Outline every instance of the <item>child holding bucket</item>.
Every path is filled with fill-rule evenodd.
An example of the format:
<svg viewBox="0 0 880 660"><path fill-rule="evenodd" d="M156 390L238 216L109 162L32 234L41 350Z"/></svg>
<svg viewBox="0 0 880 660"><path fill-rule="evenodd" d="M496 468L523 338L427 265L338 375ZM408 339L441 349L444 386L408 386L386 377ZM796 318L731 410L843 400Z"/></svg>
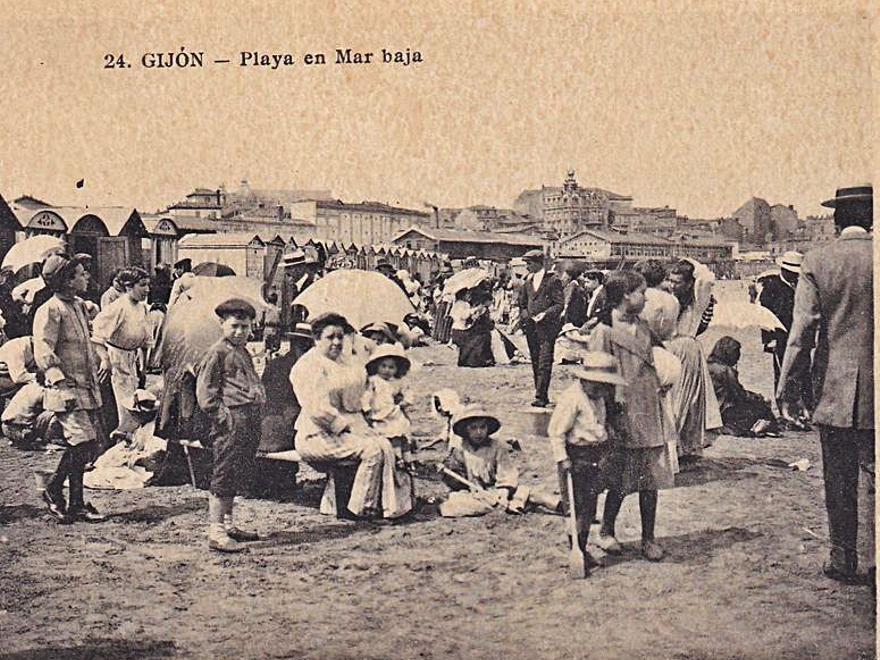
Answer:
<svg viewBox="0 0 880 660"><path fill-rule="evenodd" d="M558 467L562 506L566 516L570 516L569 503L573 498L575 511L575 529L571 533L572 542L576 542L585 556L589 529L595 515L598 495L604 488L600 467L607 455L609 448L606 420L606 401L613 401L616 386L625 386L625 381L620 375L617 361L612 355L601 352L587 352L582 355L583 366L573 373L579 380L563 392L551 417L548 430L553 455ZM573 488L572 499L568 493L568 479L570 473ZM585 568L589 575L589 562Z"/></svg>

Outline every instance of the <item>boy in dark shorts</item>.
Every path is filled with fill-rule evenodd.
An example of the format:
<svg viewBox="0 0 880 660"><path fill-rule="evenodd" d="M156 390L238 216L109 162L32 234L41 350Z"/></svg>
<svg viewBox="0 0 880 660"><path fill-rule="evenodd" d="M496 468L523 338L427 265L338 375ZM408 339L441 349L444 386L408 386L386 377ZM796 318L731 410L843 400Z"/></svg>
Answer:
<svg viewBox="0 0 880 660"><path fill-rule="evenodd" d="M231 299L215 307L215 312L220 319L223 337L210 348L198 367L196 390L199 407L212 419L211 435L213 454L213 468L209 499L209 548L221 552L240 552L246 548L239 542L259 540L258 534L237 529L232 518L234 499L245 477L253 473L252 469L260 440L261 408L266 399L265 392L246 347L256 312L251 304L241 299Z"/></svg>

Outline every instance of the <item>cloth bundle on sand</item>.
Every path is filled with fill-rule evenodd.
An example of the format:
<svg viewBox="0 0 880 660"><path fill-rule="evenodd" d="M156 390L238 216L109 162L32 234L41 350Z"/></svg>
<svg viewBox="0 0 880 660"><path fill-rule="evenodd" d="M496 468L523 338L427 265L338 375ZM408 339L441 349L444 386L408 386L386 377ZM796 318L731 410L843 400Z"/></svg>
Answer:
<svg viewBox="0 0 880 660"><path fill-rule="evenodd" d="M168 442L153 435L155 426L153 421L137 429L133 435L131 443L120 442L109 449L97 459L93 469L84 475L84 486L91 489L124 490L139 489L148 485L164 460Z"/></svg>

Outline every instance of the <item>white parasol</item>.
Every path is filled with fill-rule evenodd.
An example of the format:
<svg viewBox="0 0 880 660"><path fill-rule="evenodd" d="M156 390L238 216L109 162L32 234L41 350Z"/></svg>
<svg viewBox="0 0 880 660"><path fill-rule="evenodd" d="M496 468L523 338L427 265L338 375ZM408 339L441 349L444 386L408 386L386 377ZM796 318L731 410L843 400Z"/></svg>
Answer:
<svg viewBox="0 0 880 660"><path fill-rule="evenodd" d="M400 324L407 315L416 311L403 290L393 281L378 272L353 269L333 271L312 284L294 300L293 304L300 305L307 308L310 319L327 312L335 312L343 315L354 327L359 328L373 322L386 322Z"/></svg>
<svg viewBox="0 0 880 660"><path fill-rule="evenodd" d="M757 304L740 301L723 301L716 304L713 310L713 317L708 327L743 329L755 327L770 331L784 328L783 324L769 309Z"/></svg>
<svg viewBox="0 0 880 660"><path fill-rule="evenodd" d="M461 290L473 288L480 285L483 282L491 277L488 272L480 268L469 268L458 272L451 276L445 283L443 293L444 296L453 296Z"/></svg>
<svg viewBox="0 0 880 660"><path fill-rule="evenodd" d="M17 271L29 265L43 261L47 254L53 251L64 249L64 244L61 238L45 235L36 235L13 245L2 260L2 267Z"/></svg>

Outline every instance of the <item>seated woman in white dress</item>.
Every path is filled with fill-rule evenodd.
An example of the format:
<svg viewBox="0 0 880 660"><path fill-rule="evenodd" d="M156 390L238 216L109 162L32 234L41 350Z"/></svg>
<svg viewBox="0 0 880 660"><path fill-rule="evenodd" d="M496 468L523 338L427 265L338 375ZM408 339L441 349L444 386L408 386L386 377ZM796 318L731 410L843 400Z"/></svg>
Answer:
<svg viewBox="0 0 880 660"><path fill-rule="evenodd" d="M310 321L316 345L298 360L290 372L290 380L302 410L295 424L296 433L295 446L304 461L325 466L357 460L358 464L347 508L354 516L395 518L407 514L413 505L408 493L399 495L395 487L395 456L390 442L371 430L361 412L362 399L367 383L366 371L362 362L353 358L350 351L345 350L345 339L355 331L343 316L329 312Z"/></svg>

